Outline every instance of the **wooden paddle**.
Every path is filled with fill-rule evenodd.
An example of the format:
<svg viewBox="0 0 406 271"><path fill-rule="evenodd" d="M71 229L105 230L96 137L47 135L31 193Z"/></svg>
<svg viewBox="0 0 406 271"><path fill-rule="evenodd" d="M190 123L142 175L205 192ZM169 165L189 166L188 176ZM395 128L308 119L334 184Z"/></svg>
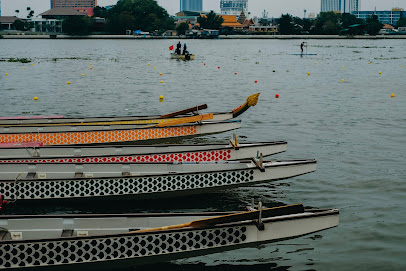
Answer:
<svg viewBox="0 0 406 271"><path fill-rule="evenodd" d="M141 128L144 128L163 127L169 126L187 123L195 122L200 121L213 119L213 113L207 113L209 114L200 115L189 117L181 118L173 120L160 123L146 126Z"/></svg>
<svg viewBox="0 0 406 271"><path fill-rule="evenodd" d="M158 118L170 118L179 115L185 114L196 111L200 110L207 109L207 104L202 104L204 105L201 105L193 107L179 111L178 111L164 115L162 115Z"/></svg>
<svg viewBox="0 0 406 271"><path fill-rule="evenodd" d="M211 226L221 224L257 219L259 217L260 209L255 211L242 212L240 213L227 215L193 221L185 224L173 225L155 228L135 231L129 233L136 233L158 231L185 228L187 227L198 228ZM300 213L304 213L304 208L302 204L297 204L293 205L290 205L271 208L263 209L262 212L262 218L272 217L293 214Z"/></svg>

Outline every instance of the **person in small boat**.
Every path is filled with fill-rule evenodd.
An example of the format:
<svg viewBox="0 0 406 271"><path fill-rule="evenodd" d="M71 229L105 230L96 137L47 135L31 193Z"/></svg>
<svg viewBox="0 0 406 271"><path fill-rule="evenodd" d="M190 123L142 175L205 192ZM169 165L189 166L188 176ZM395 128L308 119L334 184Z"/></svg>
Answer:
<svg viewBox="0 0 406 271"><path fill-rule="evenodd" d="M176 49L175 53L179 55L181 54L181 45L180 40L177 45L177 49Z"/></svg>
<svg viewBox="0 0 406 271"><path fill-rule="evenodd" d="M181 54L186 55L188 54L187 49L186 42L183 47L183 53Z"/></svg>
<svg viewBox="0 0 406 271"><path fill-rule="evenodd" d="M301 52L302 55L303 53L303 47L307 46L305 44L305 42L302 42L300 46Z"/></svg>

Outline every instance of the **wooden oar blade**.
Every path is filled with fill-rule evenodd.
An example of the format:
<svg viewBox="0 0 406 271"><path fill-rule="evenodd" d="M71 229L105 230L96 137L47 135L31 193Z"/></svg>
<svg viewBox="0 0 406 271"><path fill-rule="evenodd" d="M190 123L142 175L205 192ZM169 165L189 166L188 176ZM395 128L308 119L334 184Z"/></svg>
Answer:
<svg viewBox="0 0 406 271"><path fill-rule="evenodd" d="M179 115L181 115L196 111L201 110L207 109L207 104L202 104L204 105L201 105L193 107L179 111L178 111L164 115L162 115L158 118L170 118Z"/></svg>
<svg viewBox="0 0 406 271"><path fill-rule="evenodd" d="M213 225L229 223L257 219L259 216L259 210L255 211L252 211L222 216L200 220L192 221L190 224L191 227L202 227L213 226ZM300 213L304 213L304 208L302 204L291 205L271 208L263 209L262 212L262 218L266 218L285 215Z"/></svg>

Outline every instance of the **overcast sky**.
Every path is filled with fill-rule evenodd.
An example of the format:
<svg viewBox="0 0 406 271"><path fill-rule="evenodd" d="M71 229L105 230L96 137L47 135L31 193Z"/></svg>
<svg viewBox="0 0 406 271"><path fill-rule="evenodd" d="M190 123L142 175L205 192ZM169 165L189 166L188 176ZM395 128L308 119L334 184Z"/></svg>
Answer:
<svg viewBox="0 0 406 271"><path fill-rule="evenodd" d="M320 11L321 0L248 0L248 6L252 16L261 16L263 9L267 11L269 17L280 17L281 14L289 13L295 16L303 17L303 12L305 8L308 14L313 13L318 14ZM26 7L30 7L34 10L36 15L50 9L50 0L0 0L1 4L2 16L11 16L16 15L15 10L20 9L19 17L26 17L27 14ZM389 10L393 7L397 7L406 8L406 0L360 0L360 10L374 10L376 6L376 10ZM170 14L174 14L179 11L180 4L180 0L157 0L158 3L166 9ZM213 10L217 13L220 13L220 0L203 0L203 9L206 11ZM98 5L102 6L106 5L115 4L118 0L98 0Z"/></svg>

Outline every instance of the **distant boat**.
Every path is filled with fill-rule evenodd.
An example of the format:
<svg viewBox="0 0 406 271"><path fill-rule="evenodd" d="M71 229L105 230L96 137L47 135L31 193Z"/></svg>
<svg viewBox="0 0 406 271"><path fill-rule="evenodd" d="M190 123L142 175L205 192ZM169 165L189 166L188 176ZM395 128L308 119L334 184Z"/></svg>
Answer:
<svg viewBox="0 0 406 271"><path fill-rule="evenodd" d="M13 270L60 270L91 270L126 268L155 263L168 261L248 247L257 247L269 243L298 237L335 227L339 224L339 211L335 209L304 209L302 204L291 205L257 210L251 208L246 212L219 212L148 214L80 214L62 215L58 214L46 215L0 215L0 269Z"/></svg>
<svg viewBox="0 0 406 271"><path fill-rule="evenodd" d="M195 55L192 54L188 55L190 54L186 55L180 55L173 53L171 53L171 59L187 60L194 60L195 56Z"/></svg>

